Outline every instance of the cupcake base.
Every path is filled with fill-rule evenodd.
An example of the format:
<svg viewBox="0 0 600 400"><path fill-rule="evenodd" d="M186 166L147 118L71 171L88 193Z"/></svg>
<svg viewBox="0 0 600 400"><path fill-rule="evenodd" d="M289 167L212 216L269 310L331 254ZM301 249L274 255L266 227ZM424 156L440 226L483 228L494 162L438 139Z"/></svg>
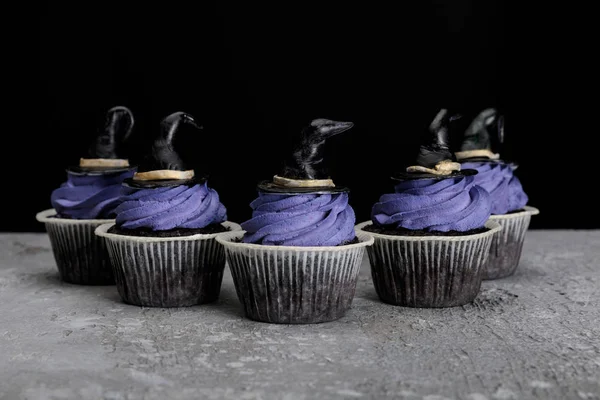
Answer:
<svg viewBox="0 0 600 400"><path fill-rule="evenodd" d="M299 324L318 323L336 320L344 316L351 305L355 292L357 279L365 248L373 243L373 238L369 234L357 233L359 243L340 246L316 247L276 246L240 243L239 241L245 232L234 232L221 235L217 239L226 249L227 259L233 278L238 297L248 318L262 322L288 324Z"/></svg>
<svg viewBox="0 0 600 400"><path fill-rule="evenodd" d="M56 212L53 208L37 213L36 218L39 222L44 223L50 240L54 256L61 280L70 283L84 285L113 285L115 282L108 252L103 240L95 236L94 231L100 225L115 221L110 219L76 219L56 217Z"/></svg>
<svg viewBox="0 0 600 400"><path fill-rule="evenodd" d="M491 215L490 220L497 222L503 229L494 236L491 244L489 260L484 271L483 280L489 280L498 279L510 276L515 272L519 264L526 233L530 223L531 216L539 214L539 210L533 207L525 206L523 211L514 213L499 215Z"/></svg>
<svg viewBox="0 0 600 400"><path fill-rule="evenodd" d="M378 296L385 303L401 306L430 308L459 306L472 302L479 292L484 270L487 260L492 239L495 233L501 229L499 224L489 220L485 225L488 230L478 234L445 237L439 236L415 237L370 233L375 237L374 245L368 249L372 278ZM372 223L368 221L357 225L357 230L361 232Z"/></svg>
<svg viewBox="0 0 600 400"><path fill-rule="evenodd" d="M106 241L113 266L118 291L124 302L135 305L153 307L184 307L217 301L220 291L225 263L225 254L222 246L215 241L216 234L202 234L174 237L147 237L115 234L107 232L115 224L106 224L96 228L96 234ZM227 221L222 224L233 231L241 229L237 224Z"/></svg>

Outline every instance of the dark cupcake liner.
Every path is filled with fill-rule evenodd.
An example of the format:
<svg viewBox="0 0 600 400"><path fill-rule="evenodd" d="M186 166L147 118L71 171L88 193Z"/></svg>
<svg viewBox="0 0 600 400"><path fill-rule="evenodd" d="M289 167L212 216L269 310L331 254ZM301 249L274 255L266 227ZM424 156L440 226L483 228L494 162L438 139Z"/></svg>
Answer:
<svg viewBox="0 0 600 400"><path fill-rule="evenodd" d="M96 234L106 241L113 267L118 291L124 302L134 305L152 307L184 307L216 301L219 296L225 263L224 247L214 240L220 234L200 234L178 237L148 237L121 235L107 232L114 224L106 224L96 228ZM241 229L238 224L227 221L223 224L233 230Z"/></svg>
<svg viewBox="0 0 600 400"><path fill-rule="evenodd" d="M499 224L489 220L485 226L490 230L478 234L448 237L442 236L431 236L415 237L390 235L371 233L374 237L374 245L368 248L368 254L371 266L372 279L378 296L383 302L399 306L428 308L460 306L473 301L479 292L492 240L495 233L501 229ZM361 233L364 226L371 225L369 221L357 225L357 230Z"/></svg>
<svg viewBox="0 0 600 400"><path fill-rule="evenodd" d="M77 219L55 218L56 212L53 208L41 212L36 215L37 220L44 223L50 240L54 256L61 280L70 283L84 285L113 285L115 281L107 249L103 240L95 236L94 232L97 227L103 224L115 221L108 219Z"/></svg>
<svg viewBox="0 0 600 400"><path fill-rule="evenodd" d="M364 253L364 248L372 244L373 240L369 234L357 234L360 243L340 246L316 247L282 246L273 246L241 243L236 241L243 236L243 232L234 232L221 235L216 240L224 245L237 294L247 317L253 320L272 323L293 324L319 323L338 319L344 315L350 307L355 293L357 280Z"/></svg>
<svg viewBox="0 0 600 400"><path fill-rule="evenodd" d="M489 259L483 275L484 280L498 279L510 276L515 272L518 267L526 234L531 220L531 216L539 214L539 210L533 207L526 206L522 212L500 215L491 215L490 220L497 222L502 227L501 231L494 235L491 246Z"/></svg>

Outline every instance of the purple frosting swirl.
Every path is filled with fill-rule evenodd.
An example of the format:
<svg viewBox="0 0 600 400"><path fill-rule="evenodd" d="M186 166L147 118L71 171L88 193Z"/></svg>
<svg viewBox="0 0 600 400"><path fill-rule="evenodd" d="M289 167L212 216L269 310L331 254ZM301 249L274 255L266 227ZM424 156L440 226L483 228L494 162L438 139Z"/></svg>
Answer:
<svg viewBox="0 0 600 400"><path fill-rule="evenodd" d="M121 203L117 209L116 225L122 228L129 229L147 228L155 231L159 231L180 228L199 229L214 223L220 223L226 221L227 217L226 209L219 199L218 193L213 189L208 188L207 183L190 186L184 185L172 187L142 188L135 188L124 186L122 190Z"/></svg>
<svg viewBox="0 0 600 400"><path fill-rule="evenodd" d="M67 171L67 181L63 183L60 187L54 190L51 195L51 204L56 211L58 217L68 217L76 219L112 219L115 215L115 208L118 206L122 180L133 176L134 169L123 172L97 175L77 174Z"/></svg>
<svg viewBox="0 0 600 400"><path fill-rule="evenodd" d="M250 204L253 211L251 219L241 224L246 233L243 238L243 242L270 245L299 246L336 246L355 238L354 226L356 221L354 211L348 203L348 193L328 194L308 194L288 195L259 193L259 197Z"/></svg>
<svg viewBox="0 0 600 400"><path fill-rule="evenodd" d="M527 204L528 199L519 180L513 173L513 169L509 164L484 162L468 162L462 164L461 169L474 169L478 171L478 174L474 176L476 184L481 186L490 194L492 206L491 213L497 215L521 209Z"/></svg>
<svg viewBox="0 0 600 400"><path fill-rule="evenodd" d="M474 176L465 176L440 180L428 179L403 181L395 186L395 193L389 194L384 194L372 208L372 220L375 225L416 230L448 232L452 230L462 232L483 227L490 215L491 205L489 195L484 189L475 184Z"/></svg>

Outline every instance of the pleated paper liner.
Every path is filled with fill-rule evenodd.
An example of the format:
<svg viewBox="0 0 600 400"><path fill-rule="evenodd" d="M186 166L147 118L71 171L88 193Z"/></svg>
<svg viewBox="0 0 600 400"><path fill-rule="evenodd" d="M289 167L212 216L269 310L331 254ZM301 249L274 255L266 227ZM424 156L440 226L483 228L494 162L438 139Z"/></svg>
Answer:
<svg viewBox="0 0 600 400"><path fill-rule="evenodd" d="M485 280L498 279L510 276L515 272L518 267L526 234L532 216L539 214L539 210L533 207L525 206L523 211L514 213L499 215L493 215L489 218L502 226L502 231L495 235L491 245L490 254L483 278Z"/></svg>
<svg viewBox="0 0 600 400"><path fill-rule="evenodd" d="M247 317L254 320L272 323L297 324L318 323L335 320L343 316L351 306L355 292L358 275L363 258L365 248L373 243L373 239L369 234L356 233L360 243L338 246L316 247L286 246L277 246L242 243L238 241L245 232L233 232L221 235L217 239L225 248L237 294Z"/></svg>
<svg viewBox="0 0 600 400"><path fill-rule="evenodd" d="M121 235L107 232L114 224L105 224L97 228L96 234L105 240L112 260L118 291L124 302L135 305L153 307L184 307L216 301L219 296L225 263L224 247L214 239L222 233L204 234L176 237L148 237ZM242 229L238 224L227 221L222 224L234 231Z"/></svg>
<svg viewBox="0 0 600 400"><path fill-rule="evenodd" d="M497 222L488 220L486 224L488 231L476 234L461 236L424 236L420 237L389 235L363 231L362 229L373 222L369 221L357 225L357 231L371 234L374 238L374 245L367 249L371 266L372 279L378 296L383 302L395 305L411 307L448 307L464 305L474 300L479 292L493 237L501 228Z"/></svg>
<svg viewBox="0 0 600 400"><path fill-rule="evenodd" d="M115 283L112 269L107 249L103 240L94 234L95 229L102 224L114 222L110 219L72 219L55 217L56 212L53 208L37 213L36 218L39 222L44 223L50 240L53 253L60 276L62 280L69 283L85 285L111 285Z"/></svg>

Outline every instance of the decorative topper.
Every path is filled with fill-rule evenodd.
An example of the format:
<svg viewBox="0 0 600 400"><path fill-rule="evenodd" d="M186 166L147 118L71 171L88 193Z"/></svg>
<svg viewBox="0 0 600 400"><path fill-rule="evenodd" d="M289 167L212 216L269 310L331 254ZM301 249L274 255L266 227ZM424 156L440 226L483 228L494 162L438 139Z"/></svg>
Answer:
<svg viewBox="0 0 600 400"><path fill-rule="evenodd" d="M131 134L134 124L134 118L132 113L127 107L121 106L116 106L107 111L104 124L103 129L99 130L94 140L88 149L88 157L80 159L79 167L70 167L69 172L86 174L93 173L100 174L117 172L129 169L129 162L120 153L120 147Z"/></svg>
<svg viewBox="0 0 600 400"><path fill-rule="evenodd" d="M460 164L455 161L456 160L449 147L448 130L449 123L461 117L458 115L450 115L447 109L441 109L431 123L423 138L414 164L406 168L406 173L400 172L393 178L398 180L419 179L438 179L442 178L469 175L477 173L470 170L461 172Z"/></svg>
<svg viewBox="0 0 600 400"><path fill-rule="evenodd" d="M498 114L497 110L493 108L488 108L480 112L473 120L464 133L460 150L455 153L457 159L461 161L469 159L470 160L498 160L500 155L492 152L492 140L496 137L499 143L503 143L504 139L504 120L503 116Z"/></svg>
<svg viewBox="0 0 600 400"><path fill-rule="evenodd" d="M189 125L199 130L203 129L196 122L192 116L184 112L176 112L164 118L161 122L159 134L155 139L152 144L149 154L141 160L136 173L132 179L127 181L130 186L143 187L170 186L192 183L194 178L194 171L187 168L185 164L173 146L173 142L175 135L182 125Z"/></svg>
<svg viewBox="0 0 600 400"><path fill-rule="evenodd" d="M262 182L258 188L263 191L281 193L327 193L347 191L347 188L336 187L327 172L324 162L324 147L326 140L353 127L353 122L341 122L324 119L315 119L306 127L302 130L290 156L286 158L282 174L274 176L272 182Z"/></svg>

